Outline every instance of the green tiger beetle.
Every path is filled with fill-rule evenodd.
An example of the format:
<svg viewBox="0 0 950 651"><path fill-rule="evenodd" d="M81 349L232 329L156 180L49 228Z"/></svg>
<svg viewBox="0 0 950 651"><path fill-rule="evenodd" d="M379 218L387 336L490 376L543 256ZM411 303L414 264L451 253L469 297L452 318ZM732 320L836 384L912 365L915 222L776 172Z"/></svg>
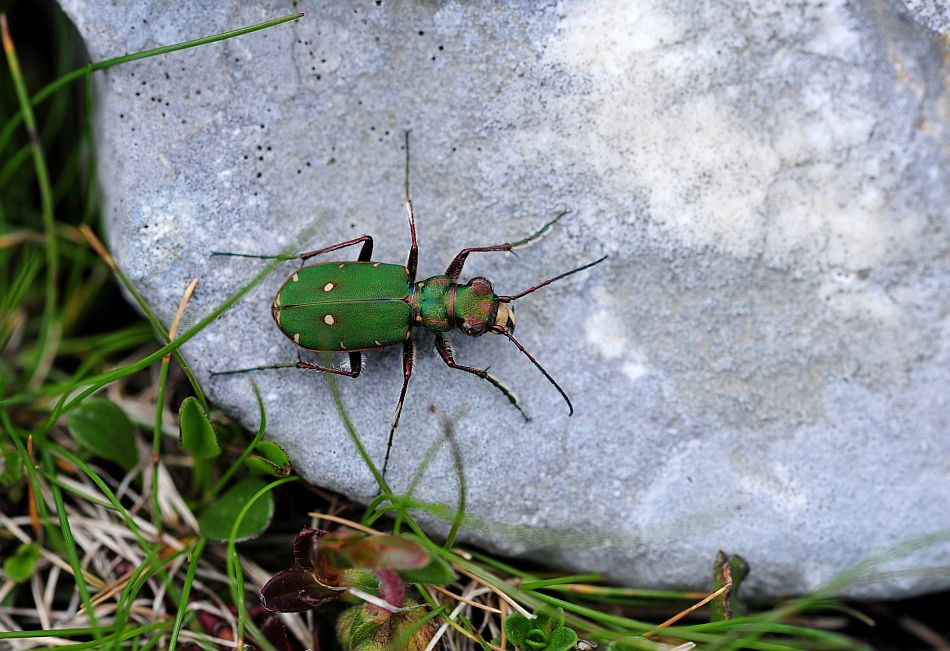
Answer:
<svg viewBox="0 0 950 651"><path fill-rule="evenodd" d="M323 262L301 267L288 278L277 292L272 304L272 315L280 331L301 348L317 352L346 352L349 356L349 370L300 361L212 373L213 376L280 368L297 368L357 377L362 371L362 351L402 344L403 384L389 433L383 469L385 473L413 367L414 349L411 335L413 327L420 326L435 332L435 348L446 365L484 379L500 390L526 420L530 420L512 391L486 370L457 364L447 333L456 327L469 336L476 337L488 332L504 335L534 364L565 400L572 416L573 407L566 393L514 336L515 318L511 303L549 284L602 262L607 256L546 280L515 295L496 295L488 278L474 277L466 284L457 283L469 254L477 252L510 251L536 241L568 212L562 212L532 235L518 241L489 246L465 248L456 255L444 274L416 281L418 253L414 211L409 188L409 131L405 136L404 202L408 218L411 241L406 266L372 261L373 237L366 235L319 249L291 256L216 252L212 254L263 259L297 259L303 262L313 257L358 244L362 245L356 261Z"/></svg>

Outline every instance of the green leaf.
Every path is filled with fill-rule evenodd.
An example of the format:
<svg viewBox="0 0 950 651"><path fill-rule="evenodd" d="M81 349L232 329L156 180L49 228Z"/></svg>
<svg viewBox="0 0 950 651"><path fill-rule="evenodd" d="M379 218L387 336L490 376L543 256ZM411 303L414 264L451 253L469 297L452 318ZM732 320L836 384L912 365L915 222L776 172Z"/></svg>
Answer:
<svg viewBox="0 0 950 651"><path fill-rule="evenodd" d="M523 646L527 638L533 627L533 621L518 613L513 613L506 618L503 624L507 635L513 644L519 646Z"/></svg>
<svg viewBox="0 0 950 651"><path fill-rule="evenodd" d="M41 556L40 549L36 544L30 543L21 545L13 555L5 559L3 563L3 568L8 577L17 583L22 583L28 581L33 574L35 570L37 562Z"/></svg>
<svg viewBox="0 0 950 651"><path fill-rule="evenodd" d="M545 651L567 651L574 648L578 640L576 632L571 628L561 627L554 630L548 638L548 644L545 648Z"/></svg>
<svg viewBox="0 0 950 651"><path fill-rule="evenodd" d="M563 608L553 606L545 603L540 605L533 613L536 617L534 626L549 633L563 626L564 620Z"/></svg>
<svg viewBox="0 0 950 651"><path fill-rule="evenodd" d="M135 433L133 424L125 413L111 401L101 398L91 398L80 404L68 417L68 428L75 439L86 449L91 451L93 455L107 459L116 463L127 471L135 466L138 460L138 455L135 443Z"/></svg>
<svg viewBox="0 0 950 651"><path fill-rule="evenodd" d="M211 459L217 457L221 451L217 441L217 436L213 424L197 400L189 395L181 404L179 413L180 445L185 449L196 459Z"/></svg>
<svg viewBox="0 0 950 651"><path fill-rule="evenodd" d="M245 463L252 472L280 477L287 476L291 473L292 467L284 450L278 445L271 441L260 441L255 447L255 452L246 458Z"/></svg>
<svg viewBox="0 0 950 651"><path fill-rule="evenodd" d="M204 509L198 519L200 532L207 538L218 541L227 541L234 522L243 506L267 483L256 477L247 477L231 488ZM257 536L267 528L273 516L274 504L271 492L261 497L252 505L239 526L236 541L242 541Z"/></svg>
<svg viewBox="0 0 950 651"><path fill-rule="evenodd" d="M455 580L455 574L451 567L445 560L438 556L433 555L430 560L429 564L423 568L403 570L399 572L405 581L412 583L435 585L447 585L451 583Z"/></svg>

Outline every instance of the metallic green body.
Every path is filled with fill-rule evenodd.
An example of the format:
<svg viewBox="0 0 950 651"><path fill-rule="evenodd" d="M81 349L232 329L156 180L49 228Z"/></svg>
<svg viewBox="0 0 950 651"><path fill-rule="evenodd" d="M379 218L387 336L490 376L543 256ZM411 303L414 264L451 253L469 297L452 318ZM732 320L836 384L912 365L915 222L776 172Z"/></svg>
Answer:
<svg viewBox="0 0 950 651"><path fill-rule="evenodd" d="M487 279L476 278L466 285L454 283L446 275L434 276L410 285L408 268L400 265L358 261L322 263L301 268L285 281L274 299L272 314L280 330L297 345L313 351L357 351L384 347L400 343L407 339L413 326L422 326L435 332L446 332L459 326L469 334L482 334L469 329L482 329L494 320L499 305Z"/></svg>
<svg viewBox="0 0 950 651"><path fill-rule="evenodd" d="M316 351L356 351L383 347L401 343L408 337L413 316L409 301L412 288L409 283L408 270L402 265L368 262L331 262L302 267L288 278L275 297L272 313L280 330L299 346Z"/></svg>

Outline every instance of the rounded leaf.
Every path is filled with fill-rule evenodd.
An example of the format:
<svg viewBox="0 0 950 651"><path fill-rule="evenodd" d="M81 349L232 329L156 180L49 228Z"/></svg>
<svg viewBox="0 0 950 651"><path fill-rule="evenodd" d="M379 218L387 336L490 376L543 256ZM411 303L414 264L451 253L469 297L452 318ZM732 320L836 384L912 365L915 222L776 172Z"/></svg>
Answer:
<svg viewBox="0 0 950 651"><path fill-rule="evenodd" d="M114 462L126 470L133 468L139 460L135 442L135 430L133 424L124 411L109 400L102 398L92 398L82 402L68 417L68 428L75 439L94 455Z"/></svg>
<svg viewBox="0 0 950 651"><path fill-rule="evenodd" d="M15 553L7 558L3 562L3 570L11 580L17 583L22 583L28 581L35 571L36 565L41 555L40 549L36 544L28 543L20 546Z"/></svg>
<svg viewBox="0 0 950 651"><path fill-rule="evenodd" d="M262 488L267 484L260 479L253 476L244 479L223 494L203 511L198 519L200 531L207 538L218 541L226 541L230 535L233 524L246 503ZM236 540L241 541L257 536L265 530L272 519L274 507L273 496L269 492L257 500L246 513L238 529Z"/></svg>
<svg viewBox="0 0 950 651"><path fill-rule="evenodd" d="M271 441L261 441L254 447L254 453L248 456L245 463L252 472L279 477L288 476L292 471L292 466L284 450L277 444Z"/></svg>
<svg viewBox="0 0 950 651"><path fill-rule="evenodd" d="M518 646L524 646L525 642L533 627L533 621L518 613L513 613L504 620L503 625L508 638L510 639L512 643Z"/></svg>
<svg viewBox="0 0 950 651"><path fill-rule="evenodd" d="M340 590L335 590L321 584L313 573L307 570L298 568L281 571L268 580L262 588L260 594L261 602L265 609L274 612L301 612L339 599L344 593Z"/></svg>
<svg viewBox="0 0 950 651"><path fill-rule="evenodd" d="M196 459L209 459L217 457L221 451L217 441L217 436L213 424L197 400L189 395L181 404L179 414L180 445L185 449Z"/></svg>
<svg viewBox="0 0 950 651"><path fill-rule="evenodd" d="M575 648L578 638L576 633L573 629L562 627L553 631L549 636L547 645L544 651L568 651Z"/></svg>

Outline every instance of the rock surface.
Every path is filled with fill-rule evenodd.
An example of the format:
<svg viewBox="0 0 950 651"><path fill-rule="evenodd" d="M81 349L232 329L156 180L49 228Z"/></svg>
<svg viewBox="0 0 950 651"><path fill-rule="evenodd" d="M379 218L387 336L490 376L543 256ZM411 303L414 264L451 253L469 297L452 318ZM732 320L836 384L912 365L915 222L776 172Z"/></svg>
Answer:
<svg viewBox="0 0 950 651"><path fill-rule="evenodd" d="M262 266L261 261L208 257L212 250L276 253L316 219L312 249L367 233L376 236L375 260L403 262L409 241L402 205L402 130L413 131L412 179L421 248L420 277L441 273L458 249L522 238L566 206L574 212L537 245L514 255L473 254L465 275L488 275L500 292L511 293L606 253L609 261L517 302L520 338L570 394L577 410L571 419L557 393L503 337L454 338L458 360L491 370L516 389L534 420L526 425L491 385L443 366L426 334L418 333L416 368L393 450L388 479L405 489L429 446L443 435L438 413L454 415L468 484L469 540L637 585L704 587L717 549L743 554L751 564L750 591L774 595L815 590L857 563L884 555L884 578L851 583L847 593L893 597L950 587L946 565L950 519L950 237L950 97L947 41L938 35L944 3L641 3L618 0L565 0L558 2L477 3L313 2L303 20L222 43L121 66L99 74L98 132L109 241L117 259L162 317L169 321L190 278L202 278L188 314L196 322ZM367 500L376 492L318 374L292 370L256 373L268 408L269 430L309 480ZM63 0L95 60L215 33L289 13L287 2L110 3ZM209 371L297 360L296 348L275 328L268 311L274 291L295 266L288 264L184 349L212 399L253 428L258 418L248 375L207 380ZM362 378L338 382L361 438L379 464L402 374L398 349L369 354ZM455 504L456 480L446 445L414 492L419 499ZM937 540L894 553L895 546L942 530Z"/></svg>

